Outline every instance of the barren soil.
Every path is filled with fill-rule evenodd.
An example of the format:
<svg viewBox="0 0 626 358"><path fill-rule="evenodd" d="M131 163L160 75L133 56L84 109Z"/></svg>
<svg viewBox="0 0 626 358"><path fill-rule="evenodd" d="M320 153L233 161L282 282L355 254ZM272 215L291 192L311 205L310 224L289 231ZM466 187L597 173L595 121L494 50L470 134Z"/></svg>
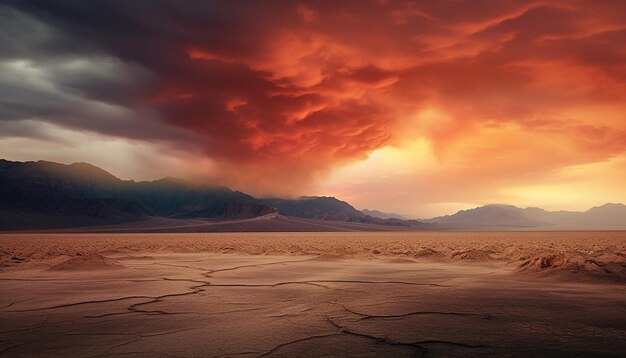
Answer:
<svg viewBox="0 0 626 358"><path fill-rule="evenodd" d="M128 357L133 356L225 357L230 356L428 356L470 356L519 357L538 356L623 357L626 353L626 232L476 232L466 233L412 233L106 234L0 234L1 265L0 276L0 356Z"/></svg>

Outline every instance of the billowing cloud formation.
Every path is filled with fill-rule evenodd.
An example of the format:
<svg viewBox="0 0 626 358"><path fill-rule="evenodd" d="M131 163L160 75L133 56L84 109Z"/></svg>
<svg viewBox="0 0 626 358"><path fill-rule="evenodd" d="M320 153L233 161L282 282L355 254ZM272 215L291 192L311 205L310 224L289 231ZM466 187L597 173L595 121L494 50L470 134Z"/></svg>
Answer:
<svg viewBox="0 0 626 358"><path fill-rule="evenodd" d="M201 153L215 162L221 179L240 188L283 193L307 183L330 168L366 158L373 151L386 146L401 147L416 140L427 140L436 158L459 168L479 169L488 175L516 175L605 160L623 154L626 147L626 8L624 1L451 1L422 2L390 1L213 1L9 1L0 7L0 118L7 133L18 121L37 120L108 135L161 143L169 147ZM527 136L529 143L523 144L506 138Z"/></svg>

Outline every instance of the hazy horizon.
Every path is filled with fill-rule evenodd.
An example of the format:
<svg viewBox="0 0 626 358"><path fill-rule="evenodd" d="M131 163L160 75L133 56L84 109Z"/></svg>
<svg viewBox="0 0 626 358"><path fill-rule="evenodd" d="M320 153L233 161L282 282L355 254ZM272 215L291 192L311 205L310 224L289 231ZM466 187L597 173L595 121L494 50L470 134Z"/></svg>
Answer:
<svg viewBox="0 0 626 358"><path fill-rule="evenodd" d="M521 209L530 208L538 208L553 212L564 211L579 212L583 212L596 207L613 204L624 205L624 203L618 202L609 202L599 203L590 207L584 207L578 210L572 209L568 210L556 208L557 209L549 209L544 207L540 207L536 205L518 206L509 203L487 202L486 203L466 204L470 206L462 206L459 204L459 209L453 209L432 215L428 216L421 215L414 215L382 210L375 207L358 207L353 205L359 211L378 211L382 214L389 214L402 217L405 219L412 219L416 220L423 219L430 219L441 216L452 215L460 211L474 209L486 206L508 206L512 205ZM114 173L109 172L106 168L95 166L105 171L121 180L141 182L142 181L157 181L169 178L181 180L186 180L170 175L153 178L137 179L120 177ZM334 196L326 194L310 195L306 193L302 195L294 195L276 196L288 199L296 199L309 196ZM219 183L206 182L195 180L186 182L191 185L222 185ZM65 165L78 164L83 163L93 165L92 163L82 162L75 162L71 163L57 163ZM228 188L235 191L243 191L233 187ZM335 197L340 200L345 201L343 197ZM31 162L43 161L47 160L35 160ZM4 158L0 158L0 160L9 160ZM269 195L267 198L273 197ZM57 162L48 161L52 163ZM348 202L351 206L353 204Z"/></svg>

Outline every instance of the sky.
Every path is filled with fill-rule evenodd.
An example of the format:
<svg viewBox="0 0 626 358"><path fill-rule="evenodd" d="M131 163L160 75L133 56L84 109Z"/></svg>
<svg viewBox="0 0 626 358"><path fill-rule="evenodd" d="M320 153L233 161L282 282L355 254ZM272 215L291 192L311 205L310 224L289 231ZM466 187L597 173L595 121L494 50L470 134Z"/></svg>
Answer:
<svg viewBox="0 0 626 358"><path fill-rule="evenodd" d="M390 1L380 0L346 1L22 1L0 0L0 158L12 160L49 160L65 163L90 162L123 179L148 180L169 176L205 183L216 183L259 196L333 195L361 209L375 209L423 218L490 203L537 206L553 210L581 210L608 202L626 202L626 2L622 0L584 1L506 1L492 0Z"/></svg>

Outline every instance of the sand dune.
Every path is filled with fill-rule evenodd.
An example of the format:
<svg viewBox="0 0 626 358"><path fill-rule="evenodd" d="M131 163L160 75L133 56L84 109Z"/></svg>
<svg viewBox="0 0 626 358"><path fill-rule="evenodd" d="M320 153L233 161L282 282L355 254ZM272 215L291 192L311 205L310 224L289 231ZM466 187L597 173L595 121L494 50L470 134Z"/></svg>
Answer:
<svg viewBox="0 0 626 358"><path fill-rule="evenodd" d="M517 272L529 272L540 273L546 276L558 274L563 274L578 277L615 280L621 282L626 282L626 258L623 253L617 252L607 258L604 254L603 261L597 258L590 258L575 252L558 253L552 253L542 254L523 261L517 267Z"/></svg>
<svg viewBox="0 0 626 358"><path fill-rule="evenodd" d="M57 271L66 271L89 270L98 270L116 268L120 268L123 266L115 261L104 257L98 254L91 253L85 255L79 254L75 257L68 259L57 264L52 265L48 270Z"/></svg>

